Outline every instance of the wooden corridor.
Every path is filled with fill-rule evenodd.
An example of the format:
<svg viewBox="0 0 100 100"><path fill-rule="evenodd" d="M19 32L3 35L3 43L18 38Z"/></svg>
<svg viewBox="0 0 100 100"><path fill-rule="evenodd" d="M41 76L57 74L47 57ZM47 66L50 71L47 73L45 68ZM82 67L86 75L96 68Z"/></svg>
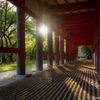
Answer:
<svg viewBox="0 0 100 100"><path fill-rule="evenodd" d="M4 87L0 88L0 100L97 100L95 99L99 100L100 99L100 85L96 80L97 76L98 77L97 73L94 68L94 65L93 65L91 60L79 60L77 61L76 61L62 65L46 71L44 71L35 75L25 78L19 81L13 83ZM99 99L97 99L98 97Z"/></svg>

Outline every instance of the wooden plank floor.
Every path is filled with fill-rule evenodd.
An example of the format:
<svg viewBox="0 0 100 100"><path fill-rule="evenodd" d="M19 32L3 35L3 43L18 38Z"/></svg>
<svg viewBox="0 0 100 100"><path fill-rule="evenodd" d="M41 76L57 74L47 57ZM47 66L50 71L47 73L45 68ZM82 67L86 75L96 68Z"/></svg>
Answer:
<svg viewBox="0 0 100 100"><path fill-rule="evenodd" d="M76 61L66 64L63 65L50 70L44 71L43 72L21 80L11 84L4 87L0 88L0 100L99 100L100 98L100 85L96 80L96 79L98 76L96 73L95 69L94 71L94 66L90 60L79 60L77 61Z"/></svg>

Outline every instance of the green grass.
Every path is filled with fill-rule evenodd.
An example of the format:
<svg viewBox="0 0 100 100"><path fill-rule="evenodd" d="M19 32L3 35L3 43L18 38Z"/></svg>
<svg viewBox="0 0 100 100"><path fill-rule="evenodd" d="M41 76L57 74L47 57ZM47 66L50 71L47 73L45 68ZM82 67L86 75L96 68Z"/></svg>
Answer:
<svg viewBox="0 0 100 100"><path fill-rule="evenodd" d="M17 63L15 62L8 62L6 63L0 63L0 71L3 71L12 69L16 69L17 65ZM25 66L27 67L31 66L36 65L36 61L34 60L26 60ZM47 60L43 60L43 63L47 63Z"/></svg>

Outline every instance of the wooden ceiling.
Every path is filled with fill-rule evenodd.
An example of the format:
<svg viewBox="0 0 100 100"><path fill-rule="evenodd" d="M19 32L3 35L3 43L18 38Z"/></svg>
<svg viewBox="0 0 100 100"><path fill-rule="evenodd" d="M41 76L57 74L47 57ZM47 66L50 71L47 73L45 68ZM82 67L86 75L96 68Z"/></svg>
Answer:
<svg viewBox="0 0 100 100"><path fill-rule="evenodd" d="M49 8L45 10L44 9L44 14L49 14L53 16L57 20L53 20L53 22L58 24L59 25L59 29L62 29L64 33L62 34L68 34L71 40L78 44L79 45L92 45L93 33L94 27L95 11L96 6L95 1L96 0L42 0L42 2Z"/></svg>
<svg viewBox="0 0 100 100"><path fill-rule="evenodd" d="M55 24L59 25L59 29L62 29L63 30L63 34L68 34L71 40L78 44L79 45L87 45L92 44L93 39L91 38L93 38L94 22L95 16L96 0L35 0L40 7L43 8L43 14L48 15L48 14L52 16L51 19L52 17L52 23L57 23ZM16 0L17 1L13 0L9 0L11 3L12 1L12 3L17 5L17 7L20 7L20 3ZM27 13L31 15L33 14L36 18L38 17L31 11L26 9L26 8L25 6L25 10L27 10ZM30 2L31 4L35 6L34 3L32 4L32 0L30 0ZM31 12L32 14L30 14Z"/></svg>

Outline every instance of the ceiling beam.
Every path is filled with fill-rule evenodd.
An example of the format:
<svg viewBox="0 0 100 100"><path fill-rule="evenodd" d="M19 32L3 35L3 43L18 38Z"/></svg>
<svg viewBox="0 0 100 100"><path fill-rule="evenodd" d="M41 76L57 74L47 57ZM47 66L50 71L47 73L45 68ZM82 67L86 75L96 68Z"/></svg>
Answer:
<svg viewBox="0 0 100 100"><path fill-rule="evenodd" d="M79 21L90 20L94 20L95 18L95 12L91 12L89 13L84 13L78 14L68 15L62 16L58 16L58 20L54 22L57 23L63 23L73 21Z"/></svg>
<svg viewBox="0 0 100 100"><path fill-rule="evenodd" d="M81 25L94 24L94 20L89 20L85 21L73 21L62 23L63 26L68 26Z"/></svg>
<svg viewBox="0 0 100 100"><path fill-rule="evenodd" d="M44 14L53 14L65 12L69 12L82 10L93 9L97 8L96 7L96 5L95 1L91 1L93 2L88 2L75 4L71 4L67 6L66 5L62 5L57 7L51 7L51 9L47 11L44 12Z"/></svg>
<svg viewBox="0 0 100 100"><path fill-rule="evenodd" d="M73 41L77 42L75 41L80 42L84 42L82 43L92 41L92 38L80 38L82 39L78 38L76 39L72 39L72 41Z"/></svg>
<svg viewBox="0 0 100 100"><path fill-rule="evenodd" d="M64 33L76 33L85 32L89 32L95 30L93 28L90 28L86 29L80 29L76 30L78 29L72 30L64 30Z"/></svg>
<svg viewBox="0 0 100 100"><path fill-rule="evenodd" d="M93 38L93 35L87 36L89 35L85 36L82 36L70 37L72 39L84 39L89 38Z"/></svg>
<svg viewBox="0 0 100 100"><path fill-rule="evenodd" d="M78 35L69 35L69 37L73 38L80 37L84 37L93 36L93 34L82 34Z"/></svg>
<svg viewBox="0 0 100 100"><path fill-rule="evenodd" d="M77 45L92 45L92 42L88 43L87 42L83 43L77 43Z"/></svg>
<svg viewBox="0 0 100 100"><path fill-rule="evenodd" d="M17 0L6 0L8 1L19 8L21 7L20 2ZM26 0L22 0L24 1Z"/></svg>
<svg viewBox="0 0 100 100"><path fill-rule="evenodd" d="M58 3L57 0L53 0L58 7L59 5Z"/></svg>
<svg viewBox="0 0 100 100"><path fill-rule="evenodd" d="M69 36L82 35L91 35L92 34L93 36L93 32L91 31L89 32L85 32L73 33L69 33Z"/></svg>
<svg viewBox="0 0 100 100"><path fill-rule="evenodd" d="M88 24L84 25L75 25L71 26L73 25L69 26L67 25L59 27L59 29L70 29L83 28L94 27L94 24Z"/></svg>

